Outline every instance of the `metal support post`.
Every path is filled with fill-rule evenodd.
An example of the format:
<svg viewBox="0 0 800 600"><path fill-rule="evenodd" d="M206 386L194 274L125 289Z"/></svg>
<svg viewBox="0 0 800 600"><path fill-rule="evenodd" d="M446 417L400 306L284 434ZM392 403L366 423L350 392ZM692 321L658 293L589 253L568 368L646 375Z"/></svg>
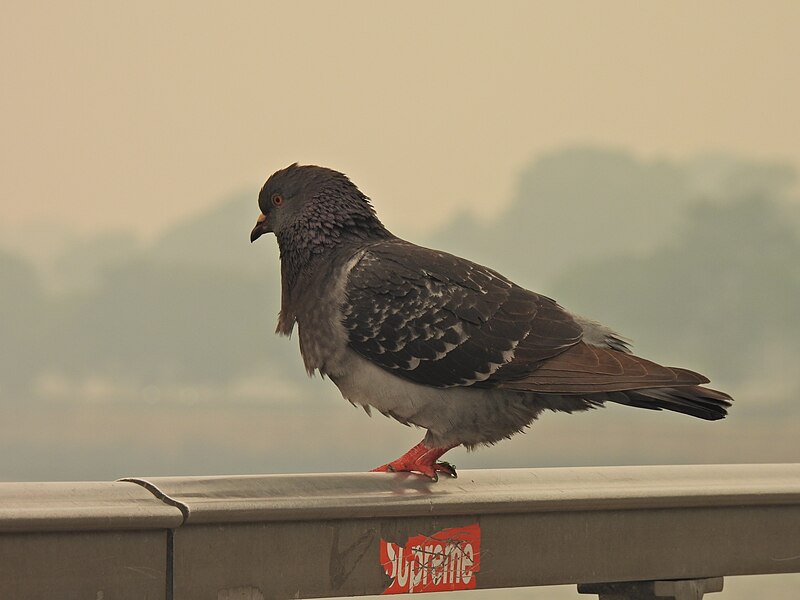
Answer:
<svg viewBox="0 0 800 600"><path fill-rule="evenodd" d="M578 584L578 590L579 594L599 594L599 600L656 600L660 599L677 600L703 600L704 594L722 591L723 587L723 577L701 579L619 582L595 584Z"/></svg>

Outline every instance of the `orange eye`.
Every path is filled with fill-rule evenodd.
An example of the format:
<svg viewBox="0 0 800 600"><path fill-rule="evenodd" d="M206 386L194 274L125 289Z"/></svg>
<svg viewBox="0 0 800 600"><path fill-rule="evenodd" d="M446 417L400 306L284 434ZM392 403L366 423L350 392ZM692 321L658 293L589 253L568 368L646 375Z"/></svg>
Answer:
<svg viewBox="0 0 800 600"><path fill-rule="evenodd" d="M284 198L279 194L274 194L272 197L272 202L277 208L277 206L281 206L284 202Z"/></svg>

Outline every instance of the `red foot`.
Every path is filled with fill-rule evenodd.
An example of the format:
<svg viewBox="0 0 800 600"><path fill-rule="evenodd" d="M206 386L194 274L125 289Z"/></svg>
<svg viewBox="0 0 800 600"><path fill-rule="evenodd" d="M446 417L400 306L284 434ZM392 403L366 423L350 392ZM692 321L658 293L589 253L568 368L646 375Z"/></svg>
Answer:
<svg viewBox="0 0 800 600"><path fill-rule="evenodd" d="M454 478L458 477L454 466L446 462L436 462L440 457L455 446L429 448L422 442L415 446L402 456L394 461L376 468L370 472L411 472L425 475L434 481L438 481L438 473L443 473Z"/></svg>

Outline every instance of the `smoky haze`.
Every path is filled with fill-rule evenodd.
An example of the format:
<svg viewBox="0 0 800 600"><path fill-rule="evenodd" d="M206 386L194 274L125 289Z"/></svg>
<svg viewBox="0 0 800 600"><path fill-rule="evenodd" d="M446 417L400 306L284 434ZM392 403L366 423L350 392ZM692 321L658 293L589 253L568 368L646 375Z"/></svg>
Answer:
<svg viewBox="0 0 800 600"><path fill-rule="evenodd" d="M371 418L342 400L331 382L305 376L295 341L273 335L279 300L277 245L268 236L251 247L248 236L256 209L255 189L221 199L213 208L179 222L148 243L131 231L121 230L77 239L57 253L28 255L0 246L0 480L111 480L130 475L188 475L366 470L391 459L418 441L423 433L378 415ZM737 399L727 420L712 422L618 406L576 415L544 414L526 434L471 453L456 448L448 456L460 468L491 468L672 463L800 462L800 374L796 368L800 357L800 222L792 167L720 155L677 161L647 161L630 152L597 148L573 148L547 154L523 168L510 185L512 197L458 212L448 224L428 236L385 223L399 235L488 264L526 286L554 297L570 309L600 320L633 339L636 351L658 361L701 371ZM726 578L727 598L793 597L797 575ZM574 599L573 586L505 591L506 598ZM385 214L388 201L374 197L378 214Z"/></svg>
<svg viewBox="0 0 800 600"><path fill-rule="evenodd" d="M800 4L794 0L703 2L442 2L434 3L318 2L36 2L4 0L0 30L0 331L0 480L112 480L123 476L365 470L386 462L419 441L422 432L349 406L329 381L305 377L296 342L273 336L279 298L277 247L270 236L251 246L247 237L257 214L255 195L267 174L296 161L344 170L372 199L383 222L399 236L479 261L632 339L636 352L658 361L703 372L737 399L728 419L716 423L617 406L578 415L546 414L525 434L470 454L456 448L447 455L460 468L611 464L800 461L798 322L800 91L798 73ZM783 595L761 583L736 597L796 598L797 577Z"/></svg>
<svg viewBox="0 0 800 600"><path fill-rule="evenodd" d="M216 207L179 223L147 244L125 231L80 241L42 264L10 250L0 251L0 312L2 407L0 480L111 479L125 475L364 470L390 458L422 434L379 416L371 419L342 400L330 382L307 378L294 341L272 335L279 302L279 267L272 237L251 246L247 236L256 210L255 190L222 200ZM637 351L654 360L702 371L737 399L728 420L710 424L680 416L616 407L581 415L544 415L526 435L474 453L454 452L459 467L800 460L797 396L800 378L794 366L800 358L800 223L793 211L791 167L714 155L685 161L647 161L620 150L573 148L545 155L519 172L511 199L502 210L462 213L433 235L420 238L397 229L398 235L490 265L525 286L551 296L571 310L606 323L633 340ZM373 199L380 216L384 202Z"/></svg>

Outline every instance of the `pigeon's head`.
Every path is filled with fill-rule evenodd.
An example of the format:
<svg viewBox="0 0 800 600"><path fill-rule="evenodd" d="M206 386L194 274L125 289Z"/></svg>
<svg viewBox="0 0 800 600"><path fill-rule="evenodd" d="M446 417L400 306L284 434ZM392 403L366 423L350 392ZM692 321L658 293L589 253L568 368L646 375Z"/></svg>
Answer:
<svg viewBox="0 0 800 600"><path fill-rule="evenodd" d="M258 204L261 211L250 237L252 243L265 233L275 233L280 240L284 232L302 232L303 238L332 237L333 232L337 238L345 236L347 232L356 233L376 228L385 232L368 200L344 174L324 167L309 165L300 165L296 163L274 173L268 179L259 193Z"/></svg>

